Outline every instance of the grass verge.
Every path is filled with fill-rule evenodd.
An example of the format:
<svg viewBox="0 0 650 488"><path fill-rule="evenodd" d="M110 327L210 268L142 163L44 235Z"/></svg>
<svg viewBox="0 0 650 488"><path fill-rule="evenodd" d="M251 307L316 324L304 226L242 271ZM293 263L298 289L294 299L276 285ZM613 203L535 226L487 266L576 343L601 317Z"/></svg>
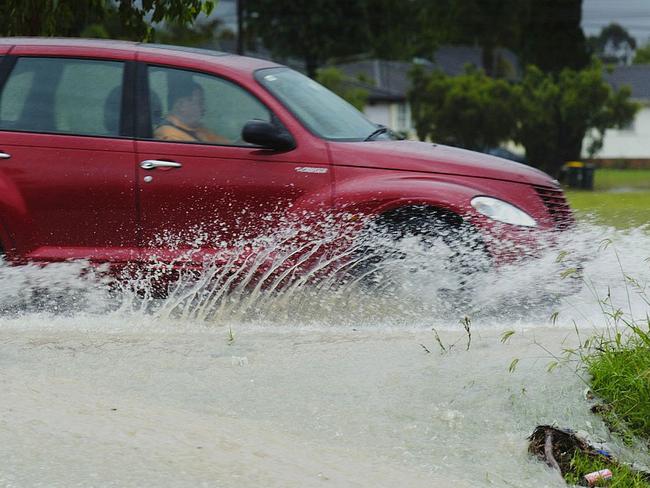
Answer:
<svg viewBox="0 0 650 488"><path fill-rule="evenodd" d="M630 335L624 338L620 332L615 332L613 337L601 337L595 347L595 352L585 356L583 360L591 377L591 390L606 403L605 417L615 430L629 433L636 437L650 440L650 319L646 328L626 322Z"/></svg>
<svg viewBox="0 0 650 488"><path fill-rule="evenodd" d="M580 341L577 349L564 349L564 359L578 359L582 371L588 372L588 377L579 376L587 383L599 403L592 408L593 412L601 415L608 427L627 445L645 452L640 443L650 447L650 315L646 311L644 319L633 309L632 295L642 302L636 304L650 307L650 289L646 280L639 281L625 272L618 252L613 249L622 276L627 298L627 311L617 306L608 286L606 297L602 298L592 282L583 278L584 285L598 302L606 328L587 338L584 343L576 324L576 332ZM561 467L563 475L568 484L584 483L584 475L606 468L612 470L613 478L597 486L607 486L625 488L650 487L650 471L640 464L630 466L615 458L601 457L580 446L571 457L570 469ZM606 249L612 241L604 240L600 249ZM559 363L554 356L553 366Z"/></svg>
<svg viewBox="0 0 650 488"><path fill-rule="evenodd" d="M650 317L646 316L644 321L635 320L620 309L614 308L609 296L600 302L608 326L605 332L588 340L578 353L589 375L590 388L601 403L591 410L601 415L612 431L617 433L625 443L632 444L640 440L650 447ZM626 488L650 488L650 474L637 472L626 465L588 456L578 450L571 461L571 470L563 474L569 484L575 484L584 479L585 474L609 467L613 475L612 479L598 486L604 486ZM646 303L650 305L645 287L625 274L626 286L631 286L633 291L643 298Z"/></svg>
<svg viewBox="0 0 650 488"><path fill-rule="evenodd" d="M609 465L606 461L595 458L578 451L574 456L571 462L572 471L566 473L564 477L566 482L571 485L575 485L584 484L584 475L598 471L606 467L612 471L612 477L610 480L597 482L594 486L605 486L613 488L650 488L650 483L640 474L635 472L625 465Z"/></svg>
<svg viewBox="0 0 650 488"><path fill-rule="evenodd" d="M578 218L592 218L595 223L612 226L621 229L648 224L650 208L650 191L612 192L567 190L566 195Z"/></svg>
<svg viewBox="0 0 650 488"><path fill-rule="evenodd" d="M596 170L594 184L596 191L608 191L616 188L621 189L634 190L646 190L650 191L650 170L646 169L616 169L600 168Z"/></svg>
<svg viewBox="0 0 650 488"><path fill-rule="evenodd" d="M639 226L649 223L650 197L650 170L621 169L597 169L595 175L595 187L593 191L567 189L566 194L571 205L579 219L591 218L595 223L613 226L620 229Z"/></svg>

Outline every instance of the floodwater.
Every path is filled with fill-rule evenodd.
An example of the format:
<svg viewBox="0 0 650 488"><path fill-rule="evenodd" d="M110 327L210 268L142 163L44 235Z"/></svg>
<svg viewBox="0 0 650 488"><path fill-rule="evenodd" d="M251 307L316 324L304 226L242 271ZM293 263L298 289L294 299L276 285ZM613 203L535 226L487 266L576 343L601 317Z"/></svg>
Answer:
<svg viewBox="0 0 650 488"><path fill-rule="evenodd" d="M563 353L610 324L620 308L628 319L644 319L648 306L645 288L650 278L650 238L645 228L623 231L583 224L569 238L535 261L475 275L470 286L456 287L446 270L425 265L445 257L418 254L418 262L400 262L383 275L389 286L375 287L366 284L275 280L271 286L240 286L247 278L233 280L220 269L184 280L161 299L136 278L117 288L81 263L0 268L0 487L147 486L268 487L355 487L434 486L561 487L561 478L527 454L527 437L539 423L586 431L594 440L605 441L624 459L649 462L643 450L624 448L590 411L583 374L574 357ZM576 261L583 264L579 277L569 272ZM546 371L559 357L561 364Z"/></svg>

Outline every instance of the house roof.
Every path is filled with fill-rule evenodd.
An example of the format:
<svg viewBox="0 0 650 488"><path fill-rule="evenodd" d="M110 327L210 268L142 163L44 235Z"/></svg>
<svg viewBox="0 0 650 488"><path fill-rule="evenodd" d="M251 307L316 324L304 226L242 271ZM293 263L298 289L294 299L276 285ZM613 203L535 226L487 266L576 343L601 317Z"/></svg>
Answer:
<svg viewBox="0 0 650 488"><path fill-rule="evenodd" d="M369 99L373 100L373 94L383 99L382 95L387 95L390 97L404 99L410 86L410 81L408 75L413 66L412 62L398 61L392 61L376 59L372 59L342 64L337 66L342 72L351 78L369 80L364 84L366 89L372 89Z"/></svg>
<svg viewBox="0 0 650 488"><path fill-rule="evenodd" d="M447 75L454 76L462 74L468 64L481 69L485 68L483 61L483 52L481 47L475 46L458 46L449 45L442 46L434 53L434 66L442 71ZM507 49L499 48L494 51L494 60L501 58L512 67L512 72L507 78L512 79L516 79L518 75L518 70L519 64L517 56L511 51Z"/></svg>
<svg viewBox="0 0 650 488"><path fill-rule="evenodd" d="M419 60L415 62L405 61L393 61L377 59L364 60L336 65L343 73L355 79L364 79L369 81L363 85L369 92L369 101L395 101L404 100L411 85L409 73L415 64L419 64L428 72L439 70L450 76L455 76L463 73L468 64L483 69L482 48L475 46L442 46L436 51L433 62L425 60ZM503 49L497 49L495 53L510 64L513 68L512 77L516 77L518 66L517 58L511 51Z"/></svg>
<svg viewBox="0 0 650 488"><path fill-rule="evenodd" d="M650 100L650 65L632 65L630 66L621 66L615 67L611 73L605 73L604 77L614 89L619 89L624 86L630 87L632 91L632 98L639 100Z"/></svg>
<svg viewBox="0 0 650 488"><path fill-rule="evenodd" d="M350 88L359 88L365 90L368 94L368 102L372 104L378 102L398 102L406 100L405 94L397 91L379 88L371 84L355 80L353 78L343 81L344 85Z"/></svg>

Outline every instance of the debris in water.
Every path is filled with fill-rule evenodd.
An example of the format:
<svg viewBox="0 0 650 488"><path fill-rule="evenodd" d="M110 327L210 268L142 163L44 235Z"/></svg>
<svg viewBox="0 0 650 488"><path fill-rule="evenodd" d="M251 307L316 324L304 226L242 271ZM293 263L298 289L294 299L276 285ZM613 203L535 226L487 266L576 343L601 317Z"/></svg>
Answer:
<svg viewBox="0 0 650 488"><path fill-rule="evenodd" d="M569 470L571 461L576 451L580 450L585 452L589 452L589 446L584 442L573 435L573 433L545 425L537 427L529 438L529 452L545 462L551 467L559 471L563 474Z"/></svg>
<svg viewBox="0 0 650 488"><path fill-rule="evenodd" d="M594 486L599 482L610 479L612 475L610 468L624 467L636 473L650 482L650 473L633 465L620 462L613 457L606 445L590 441L587 434L581 431L574 431L570 429L561 429L547 425L537 426L529 438L529 453L534 455L554 469L560 472L563 477L569 473L574 472L573 459L579 453L592 459L602 465L603 469L587 474L583 477L583 482L588 486Z"/></svg>
<svg viewBox="0 0 650 488"><path fill-rule="evenodd" d="M611 470L607 469L603 469L598 471L586 474L584 478L590 487L596 485L599 481L603 481L611 479L613 475L612 474Z"/></svg>

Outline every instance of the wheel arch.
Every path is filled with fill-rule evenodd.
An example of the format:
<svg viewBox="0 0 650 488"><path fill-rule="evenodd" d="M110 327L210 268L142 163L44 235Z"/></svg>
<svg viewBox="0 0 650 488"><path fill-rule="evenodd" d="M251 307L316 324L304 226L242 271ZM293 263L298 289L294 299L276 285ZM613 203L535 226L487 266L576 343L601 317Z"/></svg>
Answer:
<svg viewBox="0 0 650 488"><path fill-rule="evenodd" d="M455 244L468 246L473 250L482 252L486 256L492 256L481 228L477 226L469 219L464 217L456 210L443 205L438 205L432 202L410 202L402 205L395 205L387 207L381 212L375 215L367 225L383 233L397 237L407 234L426 236L441 236L447 242L456 241Z"/></svg>
<svg viewBox="0 0 650 488"><path fill-rule="evenodd" d="M423 203L409 202L398 205L392 205L381 210L374 218L375 222L391 222L395 224L408 225L420 218L429 218L436 219L443 222L448 225L458 227L465 225L471 225L471 223L458 212L445 206L432 203Z"/></svg>

